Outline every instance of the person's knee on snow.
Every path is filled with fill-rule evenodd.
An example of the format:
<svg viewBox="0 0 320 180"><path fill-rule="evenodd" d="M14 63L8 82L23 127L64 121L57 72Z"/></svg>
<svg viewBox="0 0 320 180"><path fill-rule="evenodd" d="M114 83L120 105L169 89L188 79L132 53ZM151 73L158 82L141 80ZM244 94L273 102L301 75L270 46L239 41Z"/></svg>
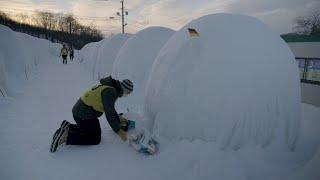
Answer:
<svg viewBox="0 0 320 180"><path fill-rule="evenodd" d="M101 140L101 133L99 134L92 134L91 139L92 137L92 145L96 145L100 144Z"/></svg>

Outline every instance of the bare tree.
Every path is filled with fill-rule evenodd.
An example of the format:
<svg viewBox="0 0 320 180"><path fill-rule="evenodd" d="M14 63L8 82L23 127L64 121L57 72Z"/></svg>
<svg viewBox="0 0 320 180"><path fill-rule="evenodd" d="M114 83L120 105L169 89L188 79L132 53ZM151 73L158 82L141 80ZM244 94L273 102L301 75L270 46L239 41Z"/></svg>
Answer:
<svg viewBox="0 0 320 180"><path fill-rule="evenodd" d="M44 28L44 29L48 30L49 22L49 16L50 16L48 12L37 12L36 15L36 20L39 26Z"/></svg>
<svg viewBox="0 0 320 180"><path fill-rule="evenodd" d="M89 26L82 25L75 19L73 15L58 14L54 13L43 12L39 12L34 16L27 17L27 18L23 15L16 15L24 18L21 19L33 19L31 23L29 24L20 20L19 18L13 19L8 16L4 13L0 11L0 23L9 27L13 30L26 33L35 36L39 38L43 38L59 43L64 42L69 44L73 46L78 49L82 47L89 42L93 42L100 41L103 37L100 31L97 30L93 25ZM70 34L70 26L72 31Z"/></svg>
<svg viewBox="0 0 320 180"><path fill-rule="evenodd" d="M23 13L18 13L20 14L15 15L19 22L22 23L26 24L28 19L28 15L27 15Z"/></svg>
<svg viewBox="0 0 320 180"><path fill-rule="evenodd" d="M7 13L6 15L4 12L0 11L0 22L4 24L5 24L5 23L8 19Z"/></svg>
<svg viewBox="0 0 320 180"><path fill-rule="evenodd" d="M299 17L294 20L294 31L299 34L314 35L320 35L320 12L315 12L310 15L311 16L305 17Z"/></svg>
<svg viewBox="0 0 320 180"><path fill-rule="evenodd" d="M63 14L59 14L58 19L58 23L57 21L58 27L57 31L58 30L63 32L67 32L66 19L66 18Z"/></svg>
<svg viewBox="0 0 320 180"><path fill-rule="evenodd" d="M68 32L71 33L72 33L73 29L73 27L76 23L77 25L77 20L74 18L72 14L68 14L66 18L65 17L67 25L68 28Z"/></svg>
<svg viewBox="0 0 320 180"><path fill-rule="evenodd" d="M73 23L75 24L72 25L73 31L73 33L77 34L81 34L82 29L83 25L82 25L77 21Z"/></svg>

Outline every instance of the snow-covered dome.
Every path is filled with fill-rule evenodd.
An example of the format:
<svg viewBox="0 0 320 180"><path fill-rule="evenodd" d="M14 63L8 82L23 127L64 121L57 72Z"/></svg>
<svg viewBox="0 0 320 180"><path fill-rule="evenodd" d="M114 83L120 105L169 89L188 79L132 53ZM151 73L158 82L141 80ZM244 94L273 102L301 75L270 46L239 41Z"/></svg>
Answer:
<svg viewBox="0 0 320 180"><path fill-rule="evenodd" d="M139 109L140 105L142 109L143 98L145 94L145 86L149 76L151 69L153 63L155 59L157 54L161 48L173 34L175 32L170 29L162 27L150 27L140 31L129 39L127 41L121 48L115 61L113 66L112 75L115 79L130 79L134 84L134 90L132 94L125 99L126 106L131 109L135 108Z"/></svg>
<svg viewBox="0 0 320 180"><path fill-rule="evenodd" d="M94 77L95 79L99 79L106 76L111 75L112 69L113 64L119 51L122 46L127 40L131 35L129 34L118 34L116 35L115 35L110 38L106 39L106 41L102 41L98 51L96 63L95 62Z"/></svg>
<svg viewBox="0 0 320 180"><path fill-rule="evenodd" d="M102 42L107 40L108 39L104 39L98 42L94 42L86 44L81 50L81 57L80 61L91 73L92 71L92 77L94 77L94 73L93 72L95 65L96 60L97 58L98 50Z"/></svg>
<svg viewBox="0 0 320 180"><path fill-rule="evenodd" d="M300 94L299 71L293 55L286 43L281 39L279 35L273 32L264 24L255 18L241 15L223 14L215 14L202 17L189 23L171 37L159 53L152 67L152 71L147 86L145 111L149 124L154 133L171 139L182 138L191 139L198 138L203 140L216 141L221 148L228 148L237 149L248 143L264 147L272 143L286 145L293 149L298 136L300 119ZM199 37L191 37L187 28L194 28L198 33Z"/></svg>

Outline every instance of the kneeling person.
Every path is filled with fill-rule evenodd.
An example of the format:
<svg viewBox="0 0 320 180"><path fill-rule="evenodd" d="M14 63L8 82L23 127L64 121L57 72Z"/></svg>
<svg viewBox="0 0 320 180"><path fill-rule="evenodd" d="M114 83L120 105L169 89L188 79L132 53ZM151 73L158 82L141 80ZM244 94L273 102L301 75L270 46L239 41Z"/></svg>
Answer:
<svg viewBox="0 0 320 180"><path fill-rule="evenodd" d="M98 119L104 112L107 120L113 131L118 134L123 141L127 141L127 134L126 132L127 128L121 126L120 118L114 107L117 99L121 97L125 97L133 91L133 84L130 80L126 79L120 82L121 81L115 80L110 76L100 80L100 84L96 86L84 93L76 103L72 109L73 117L76 123L77 124L72 124L64 120L61 124L60 128L55 132L52 140L50 152L55 152L58 146L64 143L68 145L96 145L100 143L101 139L101 131L100 124Z"/></svg>

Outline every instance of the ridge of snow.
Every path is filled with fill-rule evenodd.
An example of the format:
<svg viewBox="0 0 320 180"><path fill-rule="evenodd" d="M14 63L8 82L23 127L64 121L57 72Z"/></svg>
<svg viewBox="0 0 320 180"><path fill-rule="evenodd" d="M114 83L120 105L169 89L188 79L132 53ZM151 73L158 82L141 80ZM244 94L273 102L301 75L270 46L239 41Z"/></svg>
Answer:
<svg viewBox="0 0 320 180"><path fill-rule="evenodd" d="M0 25L0 66L1 64L0 73L0 87L2 92L1 94L11 95L15 93L21 86L21 81L25 81L32 78L38 64L46 63L56 63L59 52L60 45L52 43L46 40L40 39L34 37L23 33L15 32L6 26Z"/></svg>

